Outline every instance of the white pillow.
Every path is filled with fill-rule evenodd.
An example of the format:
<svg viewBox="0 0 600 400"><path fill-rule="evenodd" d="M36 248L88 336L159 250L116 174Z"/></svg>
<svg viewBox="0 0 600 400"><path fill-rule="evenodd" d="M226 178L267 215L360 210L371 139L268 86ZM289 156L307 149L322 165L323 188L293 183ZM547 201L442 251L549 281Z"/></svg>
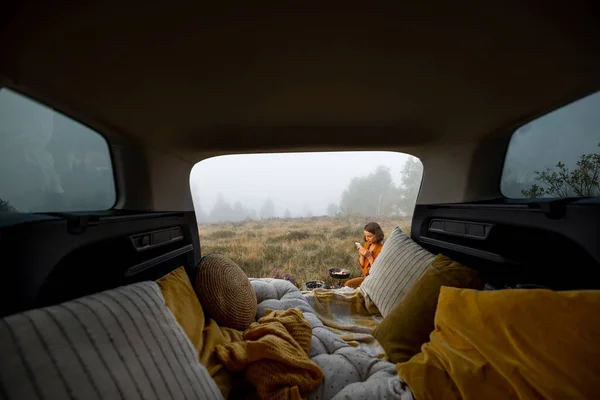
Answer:
<svg viewBox="0 0 600 400"><path fill-rule="evenodd" d="M360 286L361 289L376 306L385 318L399 302L432 262L435 256L423 248L402 232L397 226L386 241L379 255L372 266L369 274Z"/></svg>
<svg viewBox="0 0 600 400"><path fill-rule="evenodd" d="M192 399L202 398L222 399L219 389L199 360L195 350L183 330L167 307L159 288L154 282L144 282L81 298L58 305L17 314L1 319L0 331L0 398L12 399L74 398L79 399Z"/></svg>

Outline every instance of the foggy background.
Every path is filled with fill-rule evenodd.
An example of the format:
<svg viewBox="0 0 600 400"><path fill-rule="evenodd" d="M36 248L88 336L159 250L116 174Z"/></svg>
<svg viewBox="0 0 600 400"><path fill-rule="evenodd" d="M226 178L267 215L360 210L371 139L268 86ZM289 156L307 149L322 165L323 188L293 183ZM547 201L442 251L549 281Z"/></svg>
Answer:
<svg viewBox="0 0 600 400"><path fill-rule="evenodd" d="M306 217L337 214L342 212L367 216L411 214L411 210L403 210L398 203L395 208L391 203L403 200L398 189L419 187L422 173L421 163L417 158L402 153L384 152L343 152L339 153L304 153L237 155L217 157L200 162L192 170L190 182L194 202L199 222L279 217ZM410 184L403 178L407 163L415 169L410 177Z"/></svg>

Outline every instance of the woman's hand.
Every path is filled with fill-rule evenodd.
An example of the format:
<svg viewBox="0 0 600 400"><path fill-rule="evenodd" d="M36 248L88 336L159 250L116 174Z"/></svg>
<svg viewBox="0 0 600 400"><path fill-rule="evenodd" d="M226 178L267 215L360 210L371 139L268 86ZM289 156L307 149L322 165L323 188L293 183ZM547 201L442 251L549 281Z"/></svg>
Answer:
<svg viewBox="0 0 600 400"><path fill-rule="evenodd" d="M369 258L371 255L371 251L363 247L359 247L361 248L358 248L358 251L361 256Z"/></svg>

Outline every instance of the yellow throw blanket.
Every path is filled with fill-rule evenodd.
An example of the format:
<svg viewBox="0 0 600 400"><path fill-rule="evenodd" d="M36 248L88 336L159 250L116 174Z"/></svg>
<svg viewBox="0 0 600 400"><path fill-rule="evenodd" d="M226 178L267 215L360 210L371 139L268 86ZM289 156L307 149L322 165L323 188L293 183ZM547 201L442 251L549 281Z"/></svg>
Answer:
<svg viewBox="0 0 600 400"><path fill-rule="evenodd" d="M206 319L203 309L192 287L184 267L180 267L157 281L160 287L166 304L182 327L198 353L200 361L207 369L219 388L224 398L228 397L235 384L230 372L225 369L214 353L215 346L242 340L242 332L225 327L221 327L211 318Z"/></svg>
<svg viewBox="0 0 600 400"><path fill-rule="evenodd" d="M244 341L216 346L216 354L227 370L234 372L241 372L245 370L245 379L255 387L261 399L300 399L309 392L317 388L323 379L323 371L308 357L312 335L312 328L299 309L289 309L284 311L274 311L270 310L257 322L252 324L243 334Z"/></svg>

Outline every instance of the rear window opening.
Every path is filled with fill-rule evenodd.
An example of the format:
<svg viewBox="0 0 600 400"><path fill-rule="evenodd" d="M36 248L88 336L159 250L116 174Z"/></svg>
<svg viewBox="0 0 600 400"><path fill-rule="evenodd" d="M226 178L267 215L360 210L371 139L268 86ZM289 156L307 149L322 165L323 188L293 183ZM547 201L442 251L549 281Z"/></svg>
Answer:
<svg viewBox="0 0 600 400"><path fill-rule="evenodd" d="M266 277L286 279L301 288L307 283L315 281L330 285L338 284L327 271L332 268L346 269L352 277L360 277L361 273L355 241L364 245L364 226L370 222L379 223L386 237L397 225L409 234L412 216L421 183L423 167L419 159L406 154L389 152L344 152L340 153L300 153L222 156L205 160L195 165L191 173L190 184L199 228L202 255L219 254L232 259L251 277L260 278Z"/></svg>

